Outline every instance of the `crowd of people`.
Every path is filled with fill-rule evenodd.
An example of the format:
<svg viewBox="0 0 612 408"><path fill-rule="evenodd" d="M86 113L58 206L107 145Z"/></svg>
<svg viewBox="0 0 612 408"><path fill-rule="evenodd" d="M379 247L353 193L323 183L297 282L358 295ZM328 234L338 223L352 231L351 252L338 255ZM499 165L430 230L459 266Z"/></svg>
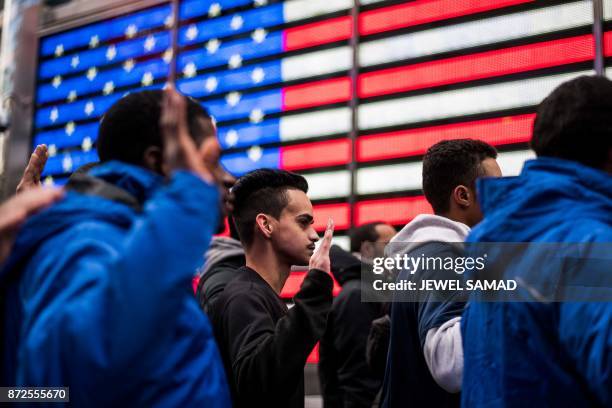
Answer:
<svg viewBox="0 0 612 408"><path fill-rule="evenodd" d="M376 258L407 254L453 258L462 257L462 248L446 243L564 242L588 245L612 243L612 82L605 78L583 76L560 85L538 107L531 144L538 158L528 161L518 177L502 177L495 148L477 138L446 140L431 146L423 157L423 192L434 213L418 215L399 230L380 221L352 229L350 251L332 244L334 222L329 218L322 239L314 229L314 215L305 177L284 170L258 169L236 179L221 167L215 122L198 102L174 90L132 92L115 103L101 119L97 145L100 162L75 170L64 188L41 188L40 177L48 155L45 145L35 148L15 194L0 205L0 330L1 386L70 387L70 402L76 406L114 406L299 407L305 404L304 368L311 350L320 342L319 376L324 407L416 407L612 406L612 302L480 302L458 292L441 300L434 296L410 302L397 298L382 302L364 302L366 272ZM307 266L306 277L289 308L279 295L294 266ZM399 269L383 279L410 279L411 271ZM545 276L553 266L521 264ZM333 297L334 279L342 289ZM229 236L216 235L229 225Z"/></svg>

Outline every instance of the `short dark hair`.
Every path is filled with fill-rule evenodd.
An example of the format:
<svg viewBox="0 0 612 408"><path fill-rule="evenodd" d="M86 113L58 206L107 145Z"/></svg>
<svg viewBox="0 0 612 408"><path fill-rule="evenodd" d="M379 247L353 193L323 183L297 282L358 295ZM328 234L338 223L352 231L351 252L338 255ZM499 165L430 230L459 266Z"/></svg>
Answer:
<svg viewBox="0 0 612 408"><path fill-rule="evenodd" d="M255 219L258 214L264 213L278 219L282 211L288 204L287 190L294 189L308 193L308 183L303 176L288 171L262 168L250 172L239 178L232 189L234 196L234 210L233 215L241 242L246 246L250 246L254 238Z"/></svg>
<svg viewBox="0 0 612 408"><path fill-rule="evenodd" d="M603 168L608 159L609 151L612 147L612 81L604 77L596 76L581 76L560 85L548 96L539 105L534 123L531 146L538 156L544 156L555 157L575 161L596 168Z"/></svg>
<svg viewBox="0 0 612 408"><path fill-rule="evenodd" d="M468 139L457 139L455 140L445 140L435 144L428 149L423 159L422 177L423 181L423 189L426 199L432 206L435 213L439 214L448 211L450 207L450 195L457 185L464 185L468 187L473 187L478 176L482 175L481 162L487 158L497 158L497 152L494 147L480 140Z"/></svg>
<svg viewBox="0 0 612 408"><path fill-rule="evenodd" d="M142 163L145 150L151 146L163 147L162 136L159 123L161 115L161 104L163 100L163 90L147 90L128 94L113 104L103 116L98 132L97 149L101 162L115 160L138 165ZM198 144L202 142L202 135L206 133L199 122L198 118L210 119L210 116L204 108L192 98L187 97L187 113L189 130L191 135Z"/></svg>
<svg viewBox="0 0 612 408"><path fill-rule="evenodd" d="M354 228L350 235L350 248L351 252L359 252L361 248L362 242L376 242L379 237L379 235L376 230L376 226L385 224L381 221L377 221L375 222L371 222Z"/></svg>

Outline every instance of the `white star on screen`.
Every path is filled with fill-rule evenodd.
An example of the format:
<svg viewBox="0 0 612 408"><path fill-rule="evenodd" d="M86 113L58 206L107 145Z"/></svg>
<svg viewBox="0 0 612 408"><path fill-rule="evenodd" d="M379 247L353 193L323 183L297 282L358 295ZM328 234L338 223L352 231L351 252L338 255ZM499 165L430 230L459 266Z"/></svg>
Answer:
<svg viewBox="0 0 612 408"><path fill-rule="evenodd" d="M258 67L253 70L251 74L251 78L254 84L257 84L261 82L265 79L265 71L260 67Z"/></svg>
<svg viewBox="0 0 612 408"><path fill-rule="evenodd" d="M208 77L205 82L205 87L208 92L212 92L217 88L218 84L216 77L212 76L213 77Z"/></svg>
<svg viewBox="0 0 612 408"><path fill-rule="evenodd" d="M259 123L263 120L264 116L265 116L263 111L261 109L257 108L252 110L249 116L249 119L251 123Z"/></svg>
<svg viewBox="0 0 612 408"><path fill-rule="evenodd" d="M78 55L74 55L71 60L71 62L70 64L73 69L78 68L76 67L80 64L80 60Z"/></svg>
<svg viewBox="0 0 612 408"><path fill-rule="evenodd" d="M212 3L209 8L208 12L208 16L212 18L215 17L219 16L221 14L222 8L220 4L218 3Z"/></svg>
<svg viewBox="0 0 612 408"><path fill-rule="evenodd" d="M256 162L260 160L263 154L262 149L258 146L252 146L248 151L247 153L248 157L252 162Z"/></svg>
<svg viewBox="0 0 612 408"><path fill-rule="evenodd" d="M109 46L106 52L106 58L108 61L112 61L116 56L116 54L117 54L115 45L110 45L112 46Z"/></svg>
<svg viewBox="0 0 612 408"><path fill-rule="evenodd" d="M59 116L59 112L57 108L55 107L50 111L50 115L49 118L53 123L57 120Z"/></svg>
<svg viewBox="0 0 612 408"><path fill-rule="evenodd" d="M86 74L86 76L89 81L93 81L97 75L97 71L96 67L92 67L90 68L89 68Z"/></svg>
<svg viewBox="0 0 612 408"><path fill-rule="evenodd" d="M241 55L237 54L235 54L231 56L228 63L229 68L232 69L239 68L242 64L242 59Z"/></svg>
<svg viewBox="0 0 612 408"><path fill-rule="evenodd" d="M54 157L57 153L57 148L55 144L50 144L48 147L48 152L50 157Z"/></svg>
<svg viewBox="0 0 612 408"><path fill-rule="evenodd" d="M239 15L237 14L231 19L230 26L232 30L238 30L241 28L242 28L244 22L243 18Z"/></svg>
<svg viewBox="0 0 612 408"><path fill-rule="evenodd" d="M189 62L185 67L184 66L183 73L186 78L191 78L195 76L197 72L197 69L194 63L193 62Z"/></svg>
<svg viewBox="0 0 612 408"><path fill-rule="evenodd" d="M113 81L109 81L105 83L103 90L104 95L108 95L114 92L115 86L114 88L114 83Z"/></svg>
<svg viewBox="0 0 612 408"><path fill-rule="evenodd" d="M174 16L171 14L167 16L164 21L164 26L167 28L171 28L174 23Z"/></svg>
<svg viewBox="0 0 612 408"><path fill-rule="evenodd" d="M64 54L64 49L63 44L59 44L55 47L54 54L57 58L58 57Z"/></svg>
<svg viewBox="0 0 612 408"><path fill-rule="evenodd" d="M90 38L89 45L90 48L94 48L98 46L99 44L99 39L98 35L95 35Z"/></svg>
<svg viewBox="0 0 612 408"><path fill-rule="evenodd" d="M87 136L83 139L81 146L83 150L83 151L87 152L87 151L91 150L93 144L91 138Z"/></svg>
<svg viewBox="0 0 612 408"><path fill-rule="evenodd" d="M198 31L198 27L192 24L187 30L185 34L187 39L190 41L193 41L197 36L199 32Z"/></svg>
<svg viewBox="0 0 612 408"><path fill-rule="evenodd" d="M151 35L149 35L146 39L144 43L144 46L145 50L150 52L155 47L156 43L155 37L154 37Z"/></svg>
<svg viewBox="0 0 612 408"><path fill-rule="evenodd" d="M128 59L128 60L124 62L123 67L124 70L129 73L130 72L133 70L135 64L133 59Z"/></svg>
<svg viewBox="0 0 612 408"><path fill-rule="evenodd" d="M132 38L136 35L138 30L135 24L131 24L126 28L125 35L128 38Z"/></svg>
<svg viewBox="0 0 612 408"><path fill-rule="evenodd" d="M210 40L206 43L206 48L208 53L210 54L214 54L219 48L221 43L220 42L218 39L215 38Z"/></svg>
<svg viewBox="0 0 612 408"><path fill-rule="evenodd" d="M162 57L165 63L168 64L172 61L173 51L172 49L167 49L163 54L163 56Z"/></svg>
<svg viewBox="0 0 612 408"><path fill-rule="evenodd" d="M148 86L152 84L154 79L152 73L148 71L146 72L145 72L142 78L141 83L144 86Z"/></svg>
<svg viewBox="0 0 612 408"><path fill-rule="evenodd" d="M52 86L56 89L61 85L62 81L62 80L61 76L58 75L54 77L52 81Z"/></svg>
<svg viewBox="0 0 612 408"><path fill-rule="evenodd" d="M256 7L260 7L268 4L268 0L254 0L254 6Z"/></svg>
<svg viewBox="0 0 612 408"><path fill-rule="evenodd" d="M72 160L70 156L71 155L66 154L62 160L62 167L64 172L71 172L73 164Z"/></svg>
<svg viewBox="0 0 612 408"><path fill-rule="evenodd" d="M226 99L227 104L232 107L236 106L240 101L241 97L241 94L238 92L229 92L231 93L227 94Z"/></svg>
<svg viewBox="0 0 612 408"><path fill-rule="evenodd" d="M267 36L267 32L264 28L259 28L252 32L251 38L252 38L254 42L258 43L258 44L263 42Z"/></svg>
<svg viewBox="0 0 612 408"><path fill-rule="evenodd" d="M67 123L65 127L65 133L69 136L71 136L74 132L76 129L75 123L72 121L71 121Z"/></svg>
<svg viewBox="0 0 612 408"><path fill-rule="evenodd" d="M69 102L73 102L77 98L77 94L76 90L71 90L68 95L67 97L67 101Z"/></svg>
<svg viewBox="0 0 612 408"><path fill-rule="evenodd" d="M90 116L93 112L95 109L94 103L92 101L88 101L85 106L84 111L87 116Z"/></svg>
<svg viewBox="0 0 612 408"><path fill-rule="evenodd" d="M229 147L231 147L235 146L238 141L239 137L237 131L233 129L232 129L227 132L225 139L225 141Z"/></svg>

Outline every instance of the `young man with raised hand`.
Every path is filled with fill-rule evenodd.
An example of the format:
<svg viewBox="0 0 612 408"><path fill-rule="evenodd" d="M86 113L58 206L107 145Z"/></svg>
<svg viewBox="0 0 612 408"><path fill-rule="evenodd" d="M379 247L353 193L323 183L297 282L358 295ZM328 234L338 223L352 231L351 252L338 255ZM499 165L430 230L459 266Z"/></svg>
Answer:
<svg viewBox="0 0 612 408"><path fill-rule="evenodd" d="M302 176L282 170L258 169L239 178L232 191L235 199L233 216L246 254L246 266L237 270L236 275L210 307L209 312L215 335L221 351L236 407L304 407L304 367L309 354L324 332L328 313L332 303L332 285L329 255L334 224L329 220L322 243L315 252L315 243L319 238L313 227L313 212L312 205L306 194L308 190L307 182ZM288 277L292 265L309 265L310 269L299 291L293 299L294 305L289 311L279 295Z"/></svg>
<svg viewBox="0 0 612 408"><path fill-rule="evenodd" d="M441 297L439 293L426 292L417 299L413 297L406 299L404 293L395 293L391 307L391 334L382 397L383 407L403 407L407 406L424 407L458 407L463 367L463 355L461 343L460 322L465 303L458 292ZM391 241L386 250L388 257L401 256L453 258L462 257L463 251L454 244L463 242L473 226L481 220L482 216L476 195L475 182L478 177L501 177L501 171L496 161L497 153L495 148L479 140L467 139L441 141L428 149L423 159L423 190L426 198L433 208L434 215L421 214L408 223ZM446 279L448 274L440 270L426 270L421 268L416 271L405 269L399 271L398 280L409 280Z"/></svg>
<svg viewBox="0 0 612 408"><path fill-rule="evenodd" d="M99 166L68 183L64 200L30 219L18 235L12 253L0 275L5 313L2 328L2 384L14 386L70 387L70 403L76 406L190 406L225 407L230 405L230 397L220 357L207 319L201 312L190 289L191 278L218 224L220 208L219 185L223 171L218 161L220 150L211 119L198 103L170 89L166 91L146 91L129 94L114 104L102 118L98 140Z"/></svg>

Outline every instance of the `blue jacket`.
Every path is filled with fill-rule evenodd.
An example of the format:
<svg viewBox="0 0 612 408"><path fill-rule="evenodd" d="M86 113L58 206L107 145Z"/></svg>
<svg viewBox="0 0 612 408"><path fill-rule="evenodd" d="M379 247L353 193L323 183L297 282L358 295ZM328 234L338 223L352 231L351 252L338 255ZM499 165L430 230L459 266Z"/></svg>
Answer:
<svg viewBox="0 0 612 408"><path fill-rule="evenodd" d="M465 359L461 405L468 407L561 406L612 406L612 303L564 302L494 303L470 302L461 319ZM573 162L550 158L540 158L526 163L519 177L480 180L478 184L480 203L486 218L468 236L468 242L521 242L580 243L590 248L602 243L612 243L612 175ZM523 268L546 277L556 272L545 261L522 264ZM505 270L506 277L513 271Z"/></svg>
<svg viewBox="0 0 612 408"><path fill-rule="evenodd" d="M2 363L3 385L70 387L70 401L76 406L115 406L178 407L189 406L230 407L230 398L222 363L208 320L199 308L191 289L191 280L218 222L218 192L189 172L177 172L165 187L162 178L141 168L112 161L91 171L93 175L125 190L144 204L141 213L122 203L95 195L69 192L64 200L29 220L18 236L11 256L0 275L6 297Z"/></svg>

